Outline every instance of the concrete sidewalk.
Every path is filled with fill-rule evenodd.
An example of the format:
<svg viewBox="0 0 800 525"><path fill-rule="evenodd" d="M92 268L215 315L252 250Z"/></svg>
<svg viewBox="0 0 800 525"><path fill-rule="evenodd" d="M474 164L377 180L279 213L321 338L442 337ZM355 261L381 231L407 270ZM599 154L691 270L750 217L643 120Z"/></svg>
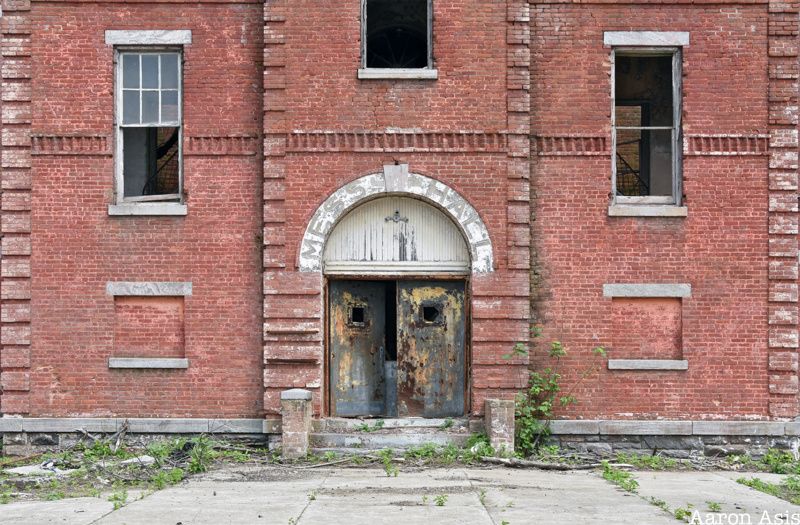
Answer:
<svg viewBox="0 0 800 525"><path fill-rule="evenodd" d="M531 470L464 468L401 471L397 477L387 477L381 468L360 469L324 468L302 470L269 466L229 468L220 470L129 502L126 506L115 511L106 498L84 498L45 502L14 503L0 506L0 524L143 524L193 525L248 524L337 524L356 525L397 524L408 525L485 524L489 525L550 524L676 524L675 518L650 502L650 497L665 501L673 509L693 505L700 513L700 520L709 520L708 501L720 503L722 513L741 524L745 513L753 523L771 523L762 521L765 512L775 521L778 514L795 513L800 520L800 507L737 484L734 479L740 474L705 472L635 472L640 485L637 495L626 493L606 481L596 472L547 472ZM774 482L781 477L768 474L746 474Z"/></svg>

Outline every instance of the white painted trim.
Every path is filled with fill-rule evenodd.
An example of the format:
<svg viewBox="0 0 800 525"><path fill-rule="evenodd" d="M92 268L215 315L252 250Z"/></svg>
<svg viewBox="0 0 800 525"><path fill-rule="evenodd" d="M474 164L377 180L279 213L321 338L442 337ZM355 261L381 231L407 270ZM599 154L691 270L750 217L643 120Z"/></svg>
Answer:
<svg viewBox="0 0 800 525"><path fill-rule="evenodd" d="M394 79L399 80L434 80L438 79L438 69L420 68L363 68L358 70L358 79L366 80Z"/></svg>
<svg viewBox="0 0 800 525"><path fill-rule="evenodd" d="M655 217L680 218L688 216L688 208L684 206L666 205L655 205L633 204L629 205L621 204L613 204L608 207L608 216L613 217Z"/></svg>
<svg viewBox="0 0 800 525"><path fill-rule="evenodd" d="M115 296L192 296L192 282L108 282L106 286L106 291L108 295Z"/></svg>
<svg viewBox="0 0 800 525"><path fill-rule="evenodd" d="M166 202L160 203L146 202L148 203L140 202L136 203L129 203L113 204L108 206L108 216L186 216L188 213L188 205L175 202Z"/></svg>
<svg viewBox="0 0 800 525"><path fill-rule="evenodd" d="M668 32L646 31L608 31L603 34L604 46L671 46L688 47L690 43L690 32Z"/></svg>
<svg viewBox="0 0 800 525"><path fill-rule="evenodd" d="M189 365L188 359L184 358L132 358L112 357L108 359L108 367L111 369L187 369Z"/></svg>
<svg viewBox="0 0 800 525"><path fill-rule="evenodd" d="M603 297L652 298L684 298L691 297L691 284L632 283L603 284Z"/></svg>
<svg viewBox="0 0 800 525"><path fill-rule="evenodd" d="M105 30L105 43L108 45L190 45L192 42L192 30Z"/></svg>
<svg viewBox="0 0 800 525"><path fill-rule="evenodd" d="M649 371L679 371L688 370L688 360L668 360L646 359L608 359L608 370L626 370Z"/></svg>
<svg viewBox="0 0 800 525"><path fill-rule="evenodd" d="M334 261L325 263L323 271L327 275L356 275L369 274L376 275L399 274L414 274L431 273L461 275L468 275L470 271L469 262L408 262L374 261L343 262Z"/></svg>

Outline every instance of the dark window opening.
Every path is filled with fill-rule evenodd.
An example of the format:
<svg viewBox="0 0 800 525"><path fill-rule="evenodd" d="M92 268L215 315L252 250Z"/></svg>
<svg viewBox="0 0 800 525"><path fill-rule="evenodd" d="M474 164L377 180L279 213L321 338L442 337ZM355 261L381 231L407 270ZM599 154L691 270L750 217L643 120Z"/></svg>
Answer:
<svg viewBox="0 0 800 525"><path fill-rule="evenodd" d="M168 195L179 193L179 127L131 127L123 129L123 142L124 160L123 164L124 196L129 197Z"/></svg>
<svg viewBox="0 0 800 525"><path fill-rule="evenodd" d="M385 295L385 310L386 314L385 319L385 361L397 361L397 287L395 281L387 281L385 284L386 288Z"/></svg>
<svg viewBox="0 0 800 525"><path fill-rule="evenodd" d="M429 66L429 19L428 0L364 0L366 4L366 27L365 31L366 51L366 68L424 68Z"/></svg>
<svg viewBox="0 0 800 525"><path fill-rule="evenodd" d="M422 316L424 322L433 324L436 323L440 323L441 321L442 310L440 305L422 305Z"/></svg>
<svg viewBox="0 0 800 525"><path fill-rule="evenodd" d="M365 323L365 307L361 306L354 306L350 308L350 323L354 325L358 325L363 326Z"/></svg>
<svg viewBox="0 0 800 525"><path fill-rule="evenodd" d="M616 193L621 196L672 196L675 164L673 159L676 128L674 109L673 76L673 54L650 56L627 56L623 54L615 54L615 123L616 149L615 153L616 171Z"/></svg>

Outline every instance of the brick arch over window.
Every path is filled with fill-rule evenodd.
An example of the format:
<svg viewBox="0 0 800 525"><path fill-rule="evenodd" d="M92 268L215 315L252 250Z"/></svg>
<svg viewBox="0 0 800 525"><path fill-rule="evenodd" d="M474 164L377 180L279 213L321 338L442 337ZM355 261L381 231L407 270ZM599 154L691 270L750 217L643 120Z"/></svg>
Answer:
<svg viewBox="0 0 800 525"><path fill-rule="evenodd" d="M334 226L350 211L360 204L377 197L389 195L402 195L413 196L434 205L450 217L462 233L468 245L473 273L493 272L493 250L488 230L475 209L465 198L453 189L441 182L421 175L408 172L408 165L386 165L382 173L368 175L355 180L338 189L318 208L308 223L300 248L299 259L299 270L305 272L322 271L322 256L326 241Z"/></svg>

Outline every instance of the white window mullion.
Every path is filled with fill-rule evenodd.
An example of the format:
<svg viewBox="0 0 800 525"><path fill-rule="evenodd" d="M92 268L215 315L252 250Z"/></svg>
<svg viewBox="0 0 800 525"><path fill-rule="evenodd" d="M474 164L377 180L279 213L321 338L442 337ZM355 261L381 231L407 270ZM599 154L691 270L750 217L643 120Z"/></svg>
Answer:
<svg viewBox="0 0 800 525"><path fill-rule="evenodd" d="M161 53L157 55L158 80L158 124L162 123L161 107L162 109L162 90L161 67Z"/></svg>

